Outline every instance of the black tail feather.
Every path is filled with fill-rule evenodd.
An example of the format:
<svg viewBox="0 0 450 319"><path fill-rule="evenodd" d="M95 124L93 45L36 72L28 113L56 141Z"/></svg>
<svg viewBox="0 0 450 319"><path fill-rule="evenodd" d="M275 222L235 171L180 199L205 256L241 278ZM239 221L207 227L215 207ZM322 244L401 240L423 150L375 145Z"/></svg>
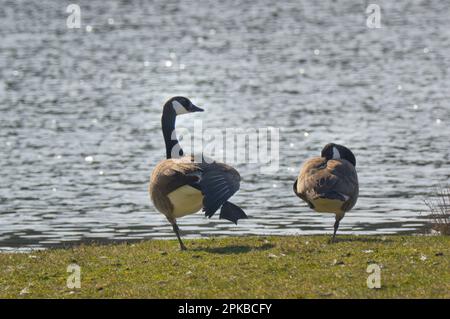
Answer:
<svg viewBox="0 0 450 319"><path fill-rule="evenodd" d="M237 221L240 219L247 219L248 217L243 210L239 207L227 201L226 201L222 206L220 213L220 218L228 220L236 224L237 226Z"/></svg>
<svg viewBox="0 0 450 319"><path fill-rule="evenodd" d="M293 185L293 190L296 195L297 195L297 181L299 180L296 179Z"/></svg>

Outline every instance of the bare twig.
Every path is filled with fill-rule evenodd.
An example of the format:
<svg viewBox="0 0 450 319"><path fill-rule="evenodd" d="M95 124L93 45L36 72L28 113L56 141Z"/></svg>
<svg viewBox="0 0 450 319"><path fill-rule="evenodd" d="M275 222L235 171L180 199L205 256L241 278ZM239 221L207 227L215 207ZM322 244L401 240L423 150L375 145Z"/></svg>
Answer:
<svg viewBox="0 0 450 319"><path fill-rule="evenodd" d="M439 232L444 235L450 235L450 186L446 186L436 190L436 196L428 200L425 200L425 204L428 206L430 213L428 217L430 220L431 228Z"/></svg>

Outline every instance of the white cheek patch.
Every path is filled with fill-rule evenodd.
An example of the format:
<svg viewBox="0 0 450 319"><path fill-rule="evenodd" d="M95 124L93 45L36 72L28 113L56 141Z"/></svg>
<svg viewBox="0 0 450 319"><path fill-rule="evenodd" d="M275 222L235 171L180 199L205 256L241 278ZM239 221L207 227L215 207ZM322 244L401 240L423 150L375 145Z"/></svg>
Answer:
<svg viewBox="0 0 450 319"><path fill-rule="evenodd" d="M333 147L333 159L341 159L341 157L339 152L337 148L335 147Z"/></svg>
<svg viewBox="0 0 450 319"><path fill-rule="evenodd" d="M186 114L184 113L189 113L184 107L182 104L177 101L173 101L172 104L173 107L177 115Z"/></svg>

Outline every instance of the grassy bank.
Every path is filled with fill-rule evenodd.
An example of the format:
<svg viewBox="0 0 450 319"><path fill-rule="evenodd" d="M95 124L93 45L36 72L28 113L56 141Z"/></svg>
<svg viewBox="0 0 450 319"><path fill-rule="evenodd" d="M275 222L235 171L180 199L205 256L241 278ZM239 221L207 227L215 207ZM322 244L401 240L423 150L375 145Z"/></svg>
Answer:
<svg viewBox="0 0 450 319"><path fill-rule="evenodd" d="M417 236L339 236L339 243L328 244L329 236L301 236L297 237L250 237L185 240L189 250L184 252L178 250L177 241L148 241L140 243L99 246L81 246L68 249L49 250L24 254L0 254L0 298L70 298L91 297L128 298L132 297L153 298L335 298L343 297L360 298L397 298L401 297L450 298L450 237L438 236L431 237ZM81 268L81 289L69 289L66 285L68 264L77 263ZM367 266L374 263L381 267L381 289L367 289Z"/></svg>

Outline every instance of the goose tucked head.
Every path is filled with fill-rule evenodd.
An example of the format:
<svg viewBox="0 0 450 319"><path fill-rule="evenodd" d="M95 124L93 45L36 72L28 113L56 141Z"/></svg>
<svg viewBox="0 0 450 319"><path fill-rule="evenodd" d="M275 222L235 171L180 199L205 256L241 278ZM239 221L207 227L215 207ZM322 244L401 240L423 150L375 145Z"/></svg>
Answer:
<svg viewBox="0 0 450 319"><path fill-rule="evenodd" d="M198 107L191 102L188 98L180 96L175 96L177 97L173 97L167 101L164 107L169 109L175 113L175 115L180 115L188 113L199 112L203 112L204 110Z"/></svg>
<svg viewBox="0 0 450 319"><path fill-rule="evenodd" d="M327 159L327 160L336 159L344 159L350 162L354 166L356 166L356 159L353 153L346 147L345 146L333 143L329 143L322 149L321 156Z"/></svg>

